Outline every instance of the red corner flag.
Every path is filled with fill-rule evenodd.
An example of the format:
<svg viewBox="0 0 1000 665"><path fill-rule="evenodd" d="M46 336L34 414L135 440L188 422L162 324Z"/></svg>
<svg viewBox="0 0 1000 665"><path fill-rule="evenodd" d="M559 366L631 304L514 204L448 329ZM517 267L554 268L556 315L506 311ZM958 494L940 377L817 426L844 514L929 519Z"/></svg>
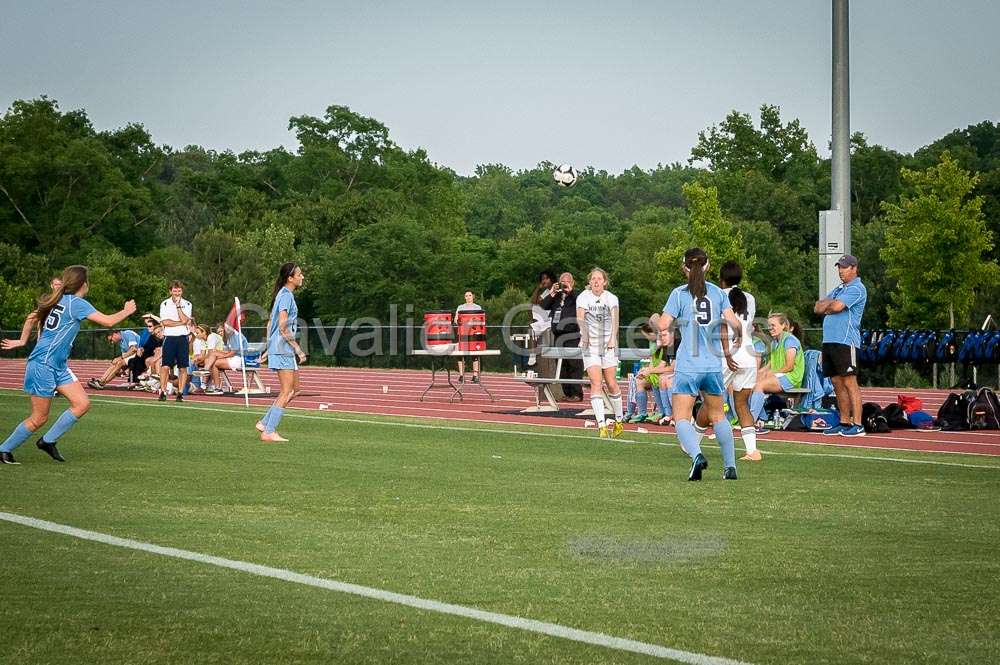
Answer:
<svg viewBox="0 0 1000 665"><path fill-rule="evenodd" d="M246 312L241 311L238 299L236 299L225 321L225 324L232 329L237 331L241 331L242 324L246 319Z"/></svg>

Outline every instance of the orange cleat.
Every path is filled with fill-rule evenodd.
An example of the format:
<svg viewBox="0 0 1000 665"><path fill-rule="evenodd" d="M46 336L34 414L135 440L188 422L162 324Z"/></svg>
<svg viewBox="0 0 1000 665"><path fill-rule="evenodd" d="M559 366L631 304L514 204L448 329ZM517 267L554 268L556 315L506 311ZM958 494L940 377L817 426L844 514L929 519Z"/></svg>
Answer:
<svg viewBox="0 0 1000 665"><path fill-rule="evenodd" d="M281 436L275 432L270 433L262 433L260 436L260 440L263 442L278 443L282 442L286 442L289 440Z"/></svg>
<svg viewBox="0 0 1000 665"><path fill-rule="evenodd" d="M760 450L755 450L751 452L748 452L739 459L742 461L762 461L762 456Z"/></svg>

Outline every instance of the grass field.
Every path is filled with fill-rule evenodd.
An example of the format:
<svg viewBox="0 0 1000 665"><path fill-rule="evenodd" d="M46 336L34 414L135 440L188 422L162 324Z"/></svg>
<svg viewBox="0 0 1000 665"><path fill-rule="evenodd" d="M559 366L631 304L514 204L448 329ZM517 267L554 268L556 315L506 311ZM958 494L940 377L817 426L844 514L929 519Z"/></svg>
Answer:
<svg viewBox="0 0 1000 665"><path fill-rule="evenodd" d="M1000 646L1000 458L876 452L762 442L767 455L761 464L741 464L739 482L721 482L717 448L705 446L712 466L702 483L686 483L687 458L663 437L631 435L629 442L601 443L587 431L467 424L290 411L280 428L291 444L261 445L252 432L254 417L240 408L102 398L60 445L69 462L58 465L28 443L17 451L21 466L0 466L0 511L105 534L677 649L706 664L711 656L749 663L996 663ZM0 521L1 663L664 663L654 657L126 548ZM25 415L26 399L16 392L0 392L2 437Z"/></svg>

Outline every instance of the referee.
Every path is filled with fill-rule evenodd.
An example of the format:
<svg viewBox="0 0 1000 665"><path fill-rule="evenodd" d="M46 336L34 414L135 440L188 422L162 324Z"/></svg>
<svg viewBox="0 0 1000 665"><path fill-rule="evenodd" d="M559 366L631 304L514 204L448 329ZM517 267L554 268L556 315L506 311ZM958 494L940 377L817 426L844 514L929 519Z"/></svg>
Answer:
<svg viewBox="0 0 1000 665"><path fill-rule="evenodd" d="M192 304L183 298L183 283L175 279L170 285L170 297L161 303L159 314L164 333L160 374L160 390L159 401L166 401L171 367L177 367L178 384L176 398L177 403L183 401L182 393L187 379L189 361L188 338L192 312Z"/></svg>

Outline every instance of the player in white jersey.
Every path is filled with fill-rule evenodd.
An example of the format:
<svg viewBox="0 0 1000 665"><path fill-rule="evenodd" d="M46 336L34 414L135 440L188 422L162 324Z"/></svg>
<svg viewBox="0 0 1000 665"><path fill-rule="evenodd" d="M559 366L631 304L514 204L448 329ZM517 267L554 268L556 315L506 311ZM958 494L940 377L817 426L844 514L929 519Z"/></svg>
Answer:
<svg viewBox="0 0 1000 665"><path fill-rule="evenodd" d="M577 297L577 317L581 332L581 345L584 369L591 383L590 399L601 438L617 438L623 431L623 408L621 392L615 377L618 362L618 337L619 305L618 298L606 289L609 282L607 273L599 268L593 268L589 275L589 289ZM605 416L605 406L602 394L602 382L607 385L607 393L612 406L614 418L609 421Z"/></svg>
<svg viewBox="0 0 1000 665"><path fill-rule="evenodd" d="M729 299L733 312L740 323L741 333L739 342L734 331L729 330L729 347L732 351L732 358L738 368L734 370L723 364L724 385L732 394L731 408L735 410L741 429L741 434L746 450L741 461L761 461L761 454L756 445L756 429L749 405L749 401L756 383L759 355L753 347L753 324L756 313L756 304L754 296L740 288L743 272L739 263L729 261L720 267L720 283ZM696 422L702 428L706 427L709 422L707 410L700 410Z"/></svg>

